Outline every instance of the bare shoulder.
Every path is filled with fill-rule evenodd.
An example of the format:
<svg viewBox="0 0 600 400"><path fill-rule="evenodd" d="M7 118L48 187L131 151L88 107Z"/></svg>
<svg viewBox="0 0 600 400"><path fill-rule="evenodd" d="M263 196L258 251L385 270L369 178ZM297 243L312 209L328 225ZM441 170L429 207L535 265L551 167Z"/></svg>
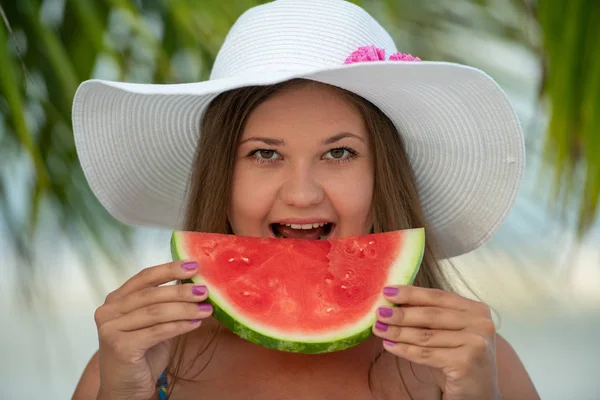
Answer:
<svg viewBox="0 0 600 400"><path fill-rule="evenodd" d="M521 361L512 346L501 335L496 334L496 355L498 372L499 386L503 400L539 400L540 398L530 377Z"/></svg>
<svg viewBox="0 0 600 400"><path fill-rule="evenodd" d="M86 366L78 383L72 398L74 400L85 400L96 399L98 395L100 384L100 379L98 359L98 352L96 351Z"/></svg>

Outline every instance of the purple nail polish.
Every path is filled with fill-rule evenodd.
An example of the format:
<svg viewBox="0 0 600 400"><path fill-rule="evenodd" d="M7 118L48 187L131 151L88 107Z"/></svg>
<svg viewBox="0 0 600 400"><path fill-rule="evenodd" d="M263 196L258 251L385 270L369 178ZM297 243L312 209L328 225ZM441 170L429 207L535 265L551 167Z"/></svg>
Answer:
<svg viewBox="0 0 600 400"><path fill-rule="evenodd" d="M202 285L192 286L192 293L195 295L204 295L206 292L206 287Z"/></svg>
<svg viewBox="0 0 600 400"><path fill-rule="evenodd" d="M379 321L377 321L375 325L375 328L380 331L384 332L388 330L388 325Z"/></svg>
<svg viewBox="0 0 600 400"><path fill-rule="evenodd" d="M393 346L397 343L388 340L386 339L383 340L384 345L389 346Z"/></svg>
<svg viewBox="0 0 600 400"><path fill-rule="evenodd" d="M388 307L380 307L379 309L379 313L382 317L386 317L387 318L392 316L393 314L393 312L392 308Z"/></svg>
<svg viewBox="0 0 600 400"><path fill-rule="evenodd" d="M193 261L188 261L190 262L184 262L181 266L184 270L188 270L189 271L194 270L198 268L198 266L197 262Z"/></svg>
<svg viewBox="0 0 600 400"><path fill-rule="evenodd" d="M202 321L199 319L193 319L195 320L190 320L190 322L196 324L194 323L198 323Z"/></svg>
<svg viewBox="0 0 600 400"><path fill-rule="evenodd" d="M398 288L392 287L385 287L383 290L383 294L387 296L394 296L398 294Z"/></svg>
<svg viewBox="0 0 600 400"><path fill-rule="evenodd" d="M212 314L213 308L211 304L203 303L202 303L198 305L200 311L207 312L211 312Z"/></svg>

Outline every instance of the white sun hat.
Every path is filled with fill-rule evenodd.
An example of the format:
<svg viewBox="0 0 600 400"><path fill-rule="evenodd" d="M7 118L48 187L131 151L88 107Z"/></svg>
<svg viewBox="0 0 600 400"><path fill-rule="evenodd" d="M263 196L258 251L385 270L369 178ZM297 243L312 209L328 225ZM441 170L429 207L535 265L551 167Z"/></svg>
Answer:
<svg viewBox="0 0 600 400"><path fill-rule="evenodd" d="M524 139L518 119L501 88L487 75L478 69L453 63L421 61L398 53L393 40L380 24L361 8L343 0L279 0L247 10L234 24L217 56L209 81L170 85L140 84L95 80L84 81L78 89L73 102L73 126L76 146L83 170L92 190L104 207L117 219L126 224L181 229L188 185L204 112L211 101L225 91L247 86L273 84L296 78L318 81L354 92L378 106L393 122L402 136L414 171L426 217L439 239L442 249L448 257L458 256L478 247L494 234L503 222L517 195L524 168Z"/></svg>

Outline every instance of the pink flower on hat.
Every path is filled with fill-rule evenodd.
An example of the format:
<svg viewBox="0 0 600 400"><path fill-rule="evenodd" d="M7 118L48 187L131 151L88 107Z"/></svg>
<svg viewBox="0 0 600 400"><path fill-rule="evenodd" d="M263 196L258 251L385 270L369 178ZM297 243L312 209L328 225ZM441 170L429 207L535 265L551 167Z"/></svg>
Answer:
<svg viewBox="0 0 600 400"><path fill-rule="evenodd" d="M399 52L390 56L389 59L391 61L420 61L422 60L418 57L414 57L410 54L406 54Z"/></svg>
<svg viewBox="0 0 600 400"><path fill-rule="evenodd" d="M373 45L369 46L364 46L360 47L356 50L345 60L344 64L349 64L368 61L385 61L385 49L379 48ZM420 57L415 57L410 54L398 52L389 56L389 61L401 61L412 62L421 61Z"/></svg>
<svg viewBox="0 0 600 400"><path fill-rule="evenodd" d="M344 64L350 64L359 62L370 61L381 61L385 60L385 49L375 47L374 44L370 46L366 46L360 47L355 51L345 60Z"/></svg>

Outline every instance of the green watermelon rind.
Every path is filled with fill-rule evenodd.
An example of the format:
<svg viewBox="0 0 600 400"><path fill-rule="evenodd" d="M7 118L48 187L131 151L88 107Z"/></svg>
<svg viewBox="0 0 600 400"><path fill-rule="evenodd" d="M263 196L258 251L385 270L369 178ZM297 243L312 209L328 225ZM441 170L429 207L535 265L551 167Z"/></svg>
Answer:
<svg viewBox="0 0 600 400"><path fill-rule="evenodd" d="M213 312L212 316L224 326L240 337L250 342L264 347L281 351L308 354L315 354L326 353L344 350L357 345L372 336L372 325L377 321L374 311L369 319L358 322L363 328L352 334L335 337L330 337L323 341L298 341L269 335L258 331L240 322L220 305L211 295L209 290L209 295L206 303L213 305ZM415 279L421 264L424 252L424 243L425 239L424 230L420 228L411 230L412 232L405 231L408 239L407 251L412 251L411 246L419 246L420 251L414 251L407 260L402 260L404 265L411 266L410 275L406 274L407 270L400 268L395 275L388 277L387 285L412 285ZM178 248L177 243L178 232L174 232L171 238L171 249L173 260L185 259ZM183 280L182 283L189 283L204 284L200 277L196 277L191 279ZM375 308L382 306L394 306L382 296Z"/></svg>

